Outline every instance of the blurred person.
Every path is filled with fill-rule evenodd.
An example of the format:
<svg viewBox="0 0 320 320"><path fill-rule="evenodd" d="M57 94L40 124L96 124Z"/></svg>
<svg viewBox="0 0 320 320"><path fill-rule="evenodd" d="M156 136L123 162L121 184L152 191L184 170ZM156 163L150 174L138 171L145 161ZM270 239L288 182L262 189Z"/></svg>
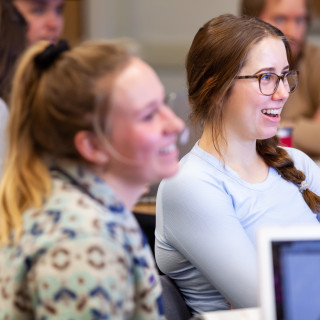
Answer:
<svg viewBox="0 0 320 320"><path fill-rule="evenodd" d="M1 168L6 146L5 137L5 130L8 117L8 108L7 110L8 96L10 91L12 74L15 67L16 61L26 47L40 40L46 40L52 43L56 43L61 36L63 30L64 22L63 16L64 0L0 0L1 13L0 22L0 95L0 132L0 177L1 175Z"/></svg>
<svg viewBox="0 0 320 320"><path fill-rule="evenodd" d="M161 182L158 190L156 208L155 256L159 269L173 279L184 296L186 302L195 314L223 309L256 307L258 303L258 290L255 237L259 227L267 225L306 224L319 225L317 214L320 210L320 168L305 154L297 149L279 147L276 135L283 108L290 94L294 92L298 84L298 72L289 65L290 48L287 40L280 30L257 18L223 15L212 19L202 26L195 35L186 59L186 67L189 102L192 108L192 120L203 125L202 136L189 153L182 158L178 175Z"/></svg>
<svg viewBox="0 0 320 320"><path fill-rule="evenodd" d="M292 67L299 70L299 85L296 91L290 96L282 113L282 127L293 127L293 146L305 152L315 160L320 160L320 94L319 86L320 76L320 48L317 47L307 42L307 33L310 22L310 2L307 0L242 0L240 10L242 14L258 17L280 29L288 38L292 52Z"/></svg>
<svg viewBox="0 0 320 320"><path fill-rule="evenodd" d="M11 0L27 21L28 25L27 37L29 45L41 40L46 40L52 43L56 43L60 38L63 31L64 23L63 13L64 5L65 0Z"/></svg>
<svg viewBox="0 0 320 320"><path fill-rule="evenodd" d="M6 102L8 102L8 97L12 74L16 60L26 47L27 43L26 37L27 25L25 19L11 2L12 1L2 0L0 2L0 97Z"/></svg>
<svg viewBox="0 0 320 320"><path fill-rule="evenodd" d="M150 248L130 210L148 185L164 177L170 177L178 171L177 135L183 128L183 123L164 102L165 96L164 88L152 68L133 54L126 46L116 41L100 41L83 43L70 50L63 40L56 45L40 42L33 46L22 56L14 78L10 106L8 158L5 165L0 190L0 319L163 319L163 309L161 295L161 287Z"/></svg>
<svg viewBox="0 0 320 320"><path fill-rule="evenodd" d="M5 130L9 114L7 105L11 86L11 81L16 61L27 45L26 35L27 25L25 20L16 7L12 5L11 1L1 0L0 3L0 174L1 176L2 160L4 156L6 143L5 142Z"/></svg>

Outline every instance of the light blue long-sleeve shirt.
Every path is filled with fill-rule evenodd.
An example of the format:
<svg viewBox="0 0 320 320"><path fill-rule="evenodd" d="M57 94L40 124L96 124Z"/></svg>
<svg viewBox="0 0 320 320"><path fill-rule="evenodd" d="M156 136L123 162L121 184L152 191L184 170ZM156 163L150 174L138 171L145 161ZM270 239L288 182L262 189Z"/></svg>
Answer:
<svg viewBox="0 0 320 320"><path fill-rule="evenodd" d="M160 269L174 279L182 292L188 305L197 313L230 308L228 302L235 307L257 307L258 301L256 248L255 237L259 226L277 224L318 224L317 217L307 205L297 185L285 180L271 167L267 179L261 183L252 184L242 180L236 172L196 145L181 161L179 175L161 182L157 197L156 232L156 260ZM320 196L320 168L307 156L299 150L287 148L288 153L292 156L296 167L304 172L311 190Z"/></svg>

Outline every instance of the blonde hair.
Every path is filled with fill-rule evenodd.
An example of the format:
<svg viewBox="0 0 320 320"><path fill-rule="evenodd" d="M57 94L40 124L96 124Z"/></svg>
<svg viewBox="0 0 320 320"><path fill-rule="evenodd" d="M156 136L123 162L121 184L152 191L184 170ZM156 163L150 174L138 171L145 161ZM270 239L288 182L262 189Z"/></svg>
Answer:
<svg viewBox="0 0 320 320"><path fill-rule="evenodd" d="M45 71L37 66L36 59L48 46L48 42L40 42L29 49L22 57L13 80L11 100L11 110L8 128L9 138L8 144L9 148L4 167L0 188L0 244L5 244L9 242L10 235L14 230L14 240L18 239L22 231L22 213L29 208L40 207L49 196L51 191L51 178L44 157L55 159L68 159L79 162L84 162L74 144L74 138L77 132L84 130L91 132L99 137L99 133L107 131L107 118L111 103L110 99L113 81L116 76L129 62L132 54L126 45L117 41L95 41L83 43L71 50L63 52Z"/></svg>

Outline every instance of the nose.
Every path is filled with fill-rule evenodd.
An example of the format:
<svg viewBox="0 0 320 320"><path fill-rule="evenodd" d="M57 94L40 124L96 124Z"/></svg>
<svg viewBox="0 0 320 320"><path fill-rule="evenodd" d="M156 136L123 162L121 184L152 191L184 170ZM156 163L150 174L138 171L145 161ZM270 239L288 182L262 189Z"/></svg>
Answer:
<svg viewBox="0 0 320 320"><path fill-rule="evenodd" d="M298 27L295 22L296 21L288 21L282 28L283 33L290 39L295 39L297 34L299 33Z"/></svg>
<svg viewBox="0 0 320 320"><path fill-rule="evenodd" d="M289 41L292 40L298 44L303 42L306 35L307 27L307 22L305 17L298 16L288 20L283 26L281 30L289 40Z"/></svg>
<svg viewBox="0 0 320 320"><path fill-rule="evenodd" d="M185 125L184 121L177 116L169 106L166 106L164 111L165 115L167 122L166 120L165 132L168 133L180 133L184 130L185 126Z"/></svg>
<svg viewBox="0 0 320 320"><path fill-rule="evenodd" d="M289 96L289 94L288 90L284 84L283 80L281 79L279 82L278 88L277 89L273 95L272 94L272 99L275 100L287 100Z"/></svg>
<svg viewBox="0 0 320 320"><path fill-rule="evenodd" d="M49 12L47 15L47 21L46 19L47 25L47 27L52 30L60 30L62 27L63 21L61 16L55 12Z"/></svg>

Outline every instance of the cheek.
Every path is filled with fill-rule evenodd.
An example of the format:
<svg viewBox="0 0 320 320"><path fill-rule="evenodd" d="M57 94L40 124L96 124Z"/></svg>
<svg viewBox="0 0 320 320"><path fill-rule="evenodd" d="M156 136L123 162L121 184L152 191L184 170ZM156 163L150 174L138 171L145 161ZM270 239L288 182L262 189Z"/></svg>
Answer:
<svg viewBox="0 0 320 320"><path fill-rule="evenodd" d="M139 157L143 158L147 157L151 157L158 152L159 147L160 139L159 135L154 134L150 134L136 133L135 138L135 142L133 146L135 150L135 154Z"/></svg>
<svg viewBox="0 0 320 320"><path fill-rule="evenodd" d="M64 27L64 21L62 20L59 26L59 28L58 28L60 33L63 31Z"/></svg>
<svg viewBox="0 0 320 320"><path fill-rule="evenodd" d="M34 35L35 36L39 34L40 34L43 29L43 24L41 20L39 19L35 19L31 21L33 22L28 23L28 34Z"/></svg>
<svg viewBox="0 0 320 320"><path fill-rule="evenodd" d="M145 130L126 130L119 133L114 141L114 145L118 150L121 154L131 158L134 158L143 160L147 158L151 158L155 154L157 153L160 146L160 138L159 134L151 133L146 133Z"/></svg>

